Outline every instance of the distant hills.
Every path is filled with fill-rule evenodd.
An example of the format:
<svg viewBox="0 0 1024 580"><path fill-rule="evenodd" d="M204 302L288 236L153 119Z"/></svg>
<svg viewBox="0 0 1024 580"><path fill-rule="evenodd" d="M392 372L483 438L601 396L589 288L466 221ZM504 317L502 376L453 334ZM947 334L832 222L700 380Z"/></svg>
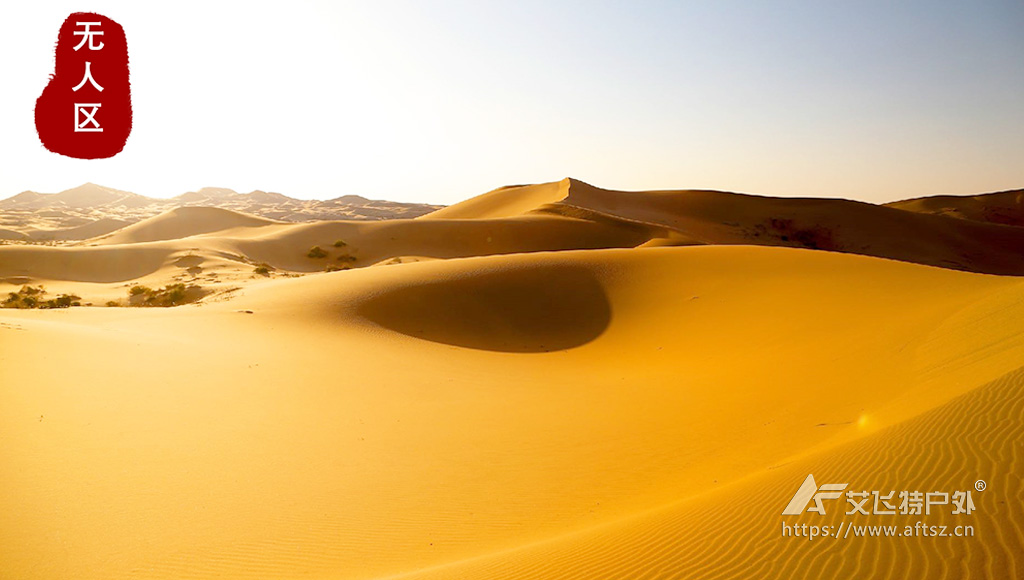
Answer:
<svg viewBox="0 0 1024 580"><path fill-rule="evenodd" d="M294 222L306 222L324 220L375 220L418 217L443 207L434 205L373 200L356 195L347 195L327 200L305 200L293 198L280 193L256 190L248 193L239 193L230 189L210 187L164 199L154 198L91 183L56 193L26 191L0 201L0 239L29 241L70 240L86 239L107 233L174 208L192 206L213 207L241 212L275 220Z"/></svg>
<svg viewBox="0 0 1024 580"><path fill-rule="evenodd" d="M885 205L895 208L920 213L926 213L968 220L1015 226L1024 226L1024 189L1018 189L985 194L962 196L944 195L925 197L893 202Z"/></svg>

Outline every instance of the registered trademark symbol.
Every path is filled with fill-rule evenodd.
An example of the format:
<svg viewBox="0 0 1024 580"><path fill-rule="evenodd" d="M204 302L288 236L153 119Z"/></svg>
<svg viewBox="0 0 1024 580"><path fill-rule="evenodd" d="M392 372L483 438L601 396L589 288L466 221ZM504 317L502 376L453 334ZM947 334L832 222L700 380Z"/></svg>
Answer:
<svg viewBox="0 0 1024 580"><path fill-rule="evenodd" d="M987 485L985 481L980 479L975 482L974 486L977 491L980 492L984 491L987 487Z"/></svg>

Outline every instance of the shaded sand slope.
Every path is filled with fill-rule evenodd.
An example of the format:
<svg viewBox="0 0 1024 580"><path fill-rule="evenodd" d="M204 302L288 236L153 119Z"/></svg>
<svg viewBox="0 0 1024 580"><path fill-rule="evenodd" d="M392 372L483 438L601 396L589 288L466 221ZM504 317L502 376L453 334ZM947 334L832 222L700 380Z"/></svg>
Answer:
<svg viewBox="0 0 1024 580"><path fill-rule="evenodd" d="M13 240L26 241L30 239L28 235L22 232L4 228L0 228L0 240Z"/></svg>
<svg viewBox="0 0 1024 580"><path fill-rule="evenodd" d="M131 222L110 218L101 218L78 226L58 229L46 229L22 228L22 231L0 228L0 240L39 241L66 240L84 240L93 238L113 232L127 226Z"/></svg>
<svg viewBox="0 0 1024 580"><path fill-rule="evenodd" d="M0 279L15 278L33 281L122 282L144 277L160 269L174 250L167 245L136 244L128 246L88 247L8 246L0 247Z"/></svg>
<svg viewBox="0 0 1024 580"><path fill-rule="evenodd" d="M1015 226L1024 226L1024 190L1012 190L1000 192L969 196L958 196L946 195L926 197L905 200L884 204L890 207L920 213L934 214L955 218Z"/></svg>
<svg viewBox="0 0 1024 580"><path fill-rule="evenodd" d="M1024 274L1024 229L901 211L886 207L845 200L823 199L776 198L710 191L682 191L622 192L601 189L573 180L567 199L546 209L563 213L592 212L669 229L671 233L654 243L674 245L680 235L683 243L774 245L811 248L875 256L962 270L1002 274Z"/></svg>
<svg viewBox="0 0 1024 580"><path fill-rule="evenodd" d="M899 485L959 489L980 477L993 482L973 517L986 542L964 543L941 562L1000 575L1020 565L1019 517L1001 518L997 505L1019 501L1017 431L1007 422L1019 400L1019 377L981 387L1013 371L1024 361L1024 281L835 253L759 247L688 247L525 254L408 264L253 284L231 302L164 310L0 311L0 463L0 508L10 524L0 527L0 562L10 578L374 578L415 572L444 577L693 577L695 570L730 573L750 565L778 578L813 572L812 558L830 570L862 551L885 562L887 548L921 563L914 574L943 577L927 547L908 541L875 551L855 542L822 553L817 542L778 552L780 510L809 471L823 482L848 481L868 489ZM546 324L551 315L576 324Z"/></svg>
<svg viewBox="0 0 1024 580"><path fill-rule="evenodd" d="M778 198L702 190L678 190L627 192L601 189L569 177L557 183L502 188L424 216L423 220L438 218L466 219L521 214L552 214L590 220L600 223L630 223L648 234L648 245L739 244L803 247L883 257L962 270L1002 274L1024 274L1024 230L1004 226L1021 224L1021 193L1017 191L960 198L941 196L880 206L840 199ZM946 219L946 213L966 220Z"/></svg>
<svg viewBox="0 0 1024 580"><path fill-rule="evenodd" d="M85 240L105 235L129 226L130 222L113 218L102 218L79 226L52 230L37 230L29 231L28 235L34 240L44 241L51 240Z"/></svg>

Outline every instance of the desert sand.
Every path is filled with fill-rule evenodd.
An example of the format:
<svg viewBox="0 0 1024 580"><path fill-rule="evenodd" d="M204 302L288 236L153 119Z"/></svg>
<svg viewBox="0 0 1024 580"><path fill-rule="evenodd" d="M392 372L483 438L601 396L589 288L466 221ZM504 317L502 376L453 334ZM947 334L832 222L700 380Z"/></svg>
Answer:
<svg viewBox="0 0 1024 580"><path fill-rule="evenodd" d="M812 578L837 577L1012 578L1024 575L1024 423L1024 229L1011 221L1021 213L1019 192L902 202L881 206L843 200L770 198L714 191L620 192L570 180L503 188L415 219L295 223L211 207L180 207L86 239L0 245L0 292L41 285L49 294L74 293L88 306L45 310L0 309L0 577L13 579L222 578ZM808 473L819 483L847 481L854 490L973 491L974 514L847 516L840 500L825 514L780 515ZM912 524L972 525L976 537L798 538L782 536L781 524ZM128 288L179 283L203 289L196 302L171 308L129 308Z"/></svg>

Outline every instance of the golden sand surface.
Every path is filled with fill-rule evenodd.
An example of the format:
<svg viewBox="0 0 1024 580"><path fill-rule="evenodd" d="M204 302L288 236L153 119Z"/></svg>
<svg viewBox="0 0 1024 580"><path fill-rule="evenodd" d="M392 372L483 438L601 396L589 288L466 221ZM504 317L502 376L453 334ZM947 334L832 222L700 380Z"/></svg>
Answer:
<svg viewBox="0 0 1024 580"><path fill-rule="evenodd" d="M214 208L182 208L70 246L0 246L0 292L41 284L50 293L73 292L95 306L44 310L0 309L0 579L236 578L820 578L829 577L1014 578L1024 574L1024 427L1024 265L1021 228L974 218L833 200L786 200L717 192L613 192L565 179L553 184L504 188L414 220L288 224ZM827 514L781 515L808 473L818 483L848 482L851 490L972 491L975 513L952 515L946 505L929 515L846 515L843 499L828 503ZM784 524L911 526L971 524L974 537L793 537L782 534ZM179 281L207 290L197 302L172 308L101 307L108 299L123 303L132 284L159 286ZM326 263L344 263L343 271L323 272ZM273 267L267 276L252 273L260 263ZM328 256L307 257L314 244Z"/></svg>

